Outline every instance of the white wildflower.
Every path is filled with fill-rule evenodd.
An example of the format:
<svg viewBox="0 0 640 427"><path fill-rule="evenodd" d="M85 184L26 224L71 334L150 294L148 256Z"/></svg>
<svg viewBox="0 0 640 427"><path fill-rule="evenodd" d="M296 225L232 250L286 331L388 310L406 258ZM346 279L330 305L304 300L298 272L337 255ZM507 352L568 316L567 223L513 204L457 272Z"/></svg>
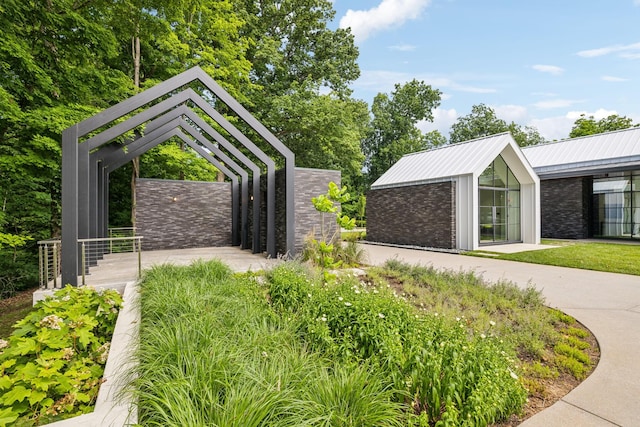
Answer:
<svg viewBox="0 0 640 427"><path fill-rule="evenodd" d="M379 318L384 319L385 317L386 316L382 313L379 313L378 316Z"/></svg>
<svg viewBox="0 0 640 427"><path fill-rule="evenodd" d="M262 353L261 353L263 357L268 357L268 353L266 351L262 351Z"/></svg>
<svg viewBox="0 0 640 427"><path fill-rule="evenodd" d="M459 322L461 320L460 317L456 317L456 321Z"/></svg>
<svg viewBox="0 0 640 427"><path fill-rule="evenodd" d="M340 301L343 301L343 297L338 297L339 302Z"/></svg>
<svg viewBox="0 0 640 427"><path fill-rule="evenodd" d="M492 326L492 327L496 325L496 322L492 320L490 321L489 322L490 326Z"/></svg>
<svg viewBox="0 0 640 427"><path fill-rule="evenodd" d="M353 305L349 302L345 302L345 304L344 302L345 306L349 307Z"/></svg>
<svg viewBox="0 0 640 427"><path fill-rule="evenodd" d="M104 364L106 362L108 355L110 347L110 342L105 342L102 346L98 348L97 352L98 354L97 359L96 359L98 363Z"/></svg>
<svg viewBox="0 0 640 427"><path fill-rule="evenodd" d="M69 347L68 348L64 348L62 351L62 358L65 360L70 360L73 356L75 354L73 349Z"/></svg>
<svg viewBox="0 0 640 427"><path fill-rule="evenodd" d="M486 337L486 335L484 334L480 334L480 338L483 339L487 338Z"/></svg>
<svg viewBox="0 0 640 427"><path fill-rule="evenodd" d="M360 294L362 292L358 289L354 289L356 290L354 291L356 294Z"/></svg>
<svg viewBox="0 0 640 427"><path fill-rule="evenodd" d="M312 294L310 293L308 293L308 298L312 298Z"/></svg>
<svg viewBox="0 0 640 427"><path fill-rule="evenodd" d="M63 320L57 316L52 314L52 315L45 316L40 322L40 326L52 329L59 330L61 329L61 325L63 324Z"/></svg>
<svg viewBox="0 0 640 427"><path fill-rule="evenodd" d="M513 371L509 369L510 376L514 379L517 380L518 378L517 373L516 375Z"/></svg>
<svg viewBox="0 0 640 427"><path fill-rule="evenodd" d="M65 301L69 301L71 299L70 295L66 295L60 300L67 302Z"/></svg>

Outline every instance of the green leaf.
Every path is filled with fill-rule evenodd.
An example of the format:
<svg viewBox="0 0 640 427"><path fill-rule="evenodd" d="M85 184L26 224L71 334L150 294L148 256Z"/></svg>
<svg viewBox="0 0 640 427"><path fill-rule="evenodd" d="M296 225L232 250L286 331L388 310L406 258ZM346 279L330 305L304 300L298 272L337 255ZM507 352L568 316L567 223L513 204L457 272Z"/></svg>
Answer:
<svg viewBox="0 0 640 427"><path fill-rule="evenodd" d="M8 392L2 395L1 399L4 405L9 406L16 402L22 402L26 398L30 396L32 390L28 390L22 386L16 386Z"/></svg>
<svg viewBox="0 0 640 427"><path fill-rule="evenodd" d="M0 408L0 427L3 427L8 425L12 423L19 417L19 413L14 412L11 407L7 408Z"/></svg>
<svg viewBox="0 0 640 427"><path fill-rule="evenodd" d="M37 403L41 402L48 395L44 392L35 390L32 390L28 400L29 400L30 405L34 405Z"/></svg>
<svg viewBox="0 0 640 427"><path fill-rule="evenodd" d="M8 375L3 375L5 376L0 377L0 390L7 389L8 389L13 385L13 381L11 379Z"/></svg>
<svg viewBox="0 0 640 427"><path fill-rule="evenodd" d="M34 353L37 349L37 344L34 338L27 338L18 340L12 348L12 354L25 355L30 353Z"/></svg>

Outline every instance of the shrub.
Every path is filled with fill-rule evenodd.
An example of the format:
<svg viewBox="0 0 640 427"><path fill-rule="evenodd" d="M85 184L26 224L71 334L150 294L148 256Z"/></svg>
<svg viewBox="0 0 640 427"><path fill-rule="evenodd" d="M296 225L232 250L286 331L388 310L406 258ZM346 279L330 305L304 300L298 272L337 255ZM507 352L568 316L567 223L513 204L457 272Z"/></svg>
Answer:
<svg viewBox="0 0 640 427"><path fill-rule="evenodd" d="M115 324L122 299L116 291L97 292L89 288L75 288L68 286L54 293L54 297L38 302L35 309L22 320L16 323L15 330L7 342L0 339L0 427L12 423L23 425L36 425L59 419L67 418L91 411L98 392Z"/></svg>

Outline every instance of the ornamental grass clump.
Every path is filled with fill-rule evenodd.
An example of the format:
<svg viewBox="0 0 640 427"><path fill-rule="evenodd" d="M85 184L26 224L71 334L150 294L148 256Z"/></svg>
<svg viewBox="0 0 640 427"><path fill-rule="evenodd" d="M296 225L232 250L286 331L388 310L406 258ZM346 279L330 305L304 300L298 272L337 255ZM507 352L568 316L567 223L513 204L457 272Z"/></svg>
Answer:
<svg viewBox="0 0 640 427"><path fill-rule="evenodd" d="M157 266L146 273L141 285L141 313L140 346L136 358L140 361L130 375L130 388L138 403L140 424L154 426L236 426L240 427L265 426L401 426L401 405L393 400L393 392L376 373L369 372L366 366L337 363L311 350L297 339L291 316L278 316L270 306L263 286L251 275L236 276L224 265L217 261L195 263L189 267Z"/></svg>
<svg viewBox="0 0 640 427"><path fill-rule="evenodd" d="M404 406L406 421L414 425L487 425L520 411L526 400L526 392L518 378L515 351L492 334L470 332L463 318L447 319L435 312L419 311L388 287L381 287L350 276L343 276L333 284L322 284L304 272L299 264L285 263L268 272L269 299L276 312L294 322L298 337L311 348L340 364L365 366L378 377L384 378L388 387L394 390L394 399ZM487 329L496 325L488 324Z"/></svg>
<svg viewBox="0 0 640 427"><path fill-rule="evenodd" d="M42 424L91 412L97 396L108 354L111 340L122 299L114 290L98 291L91 288L76 288L67 286L53 296L37 303L34 310L14 326L15 330L7 341L0 340L0 426L11 425L29 426Z"/></svg>

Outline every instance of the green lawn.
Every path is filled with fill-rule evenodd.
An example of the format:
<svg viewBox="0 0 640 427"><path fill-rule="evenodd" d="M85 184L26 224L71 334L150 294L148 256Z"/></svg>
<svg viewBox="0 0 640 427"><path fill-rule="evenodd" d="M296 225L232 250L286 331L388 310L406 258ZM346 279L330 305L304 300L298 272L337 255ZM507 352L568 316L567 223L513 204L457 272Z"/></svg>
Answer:
<svg viewBox="0 0 640 427"><path fill-rule="evenodd" d="M640 275L640 244L626 244L583 242L573 242L549 240L543 240L544 244L560 245L556 248L508 254L499 254L486 251L469 252L468 255L479 256L490 256L498 259L518 261L539 264L551 265L635 275Z"/></svg>

